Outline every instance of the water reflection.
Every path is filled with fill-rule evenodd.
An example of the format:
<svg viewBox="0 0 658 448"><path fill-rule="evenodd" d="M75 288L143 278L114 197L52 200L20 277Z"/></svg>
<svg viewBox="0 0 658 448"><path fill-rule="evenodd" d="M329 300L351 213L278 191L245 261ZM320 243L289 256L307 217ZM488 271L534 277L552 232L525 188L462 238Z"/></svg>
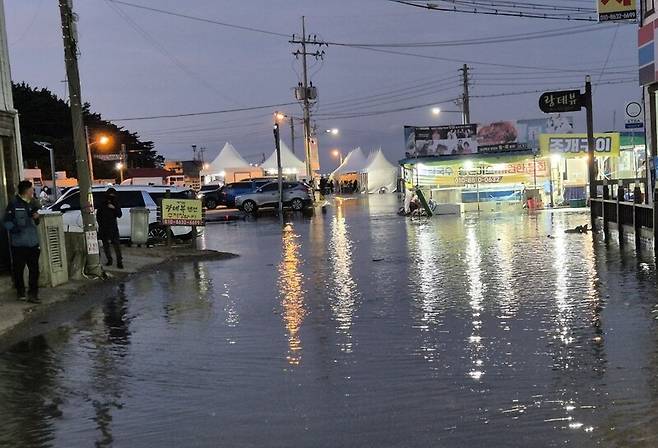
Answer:
<svg viewBox="0 0 658 448"><path fill-rule="evenodd" d="M482 280L482 272L481 268L482 258L479 243L477 239L476 228L472 225L466 228L466 275L469 285L468 293L469 297L469 305L471 309L471 334L469 338L469 351L471 363L468 374L472 379L479 380L485 374L484 358L484 346L481 333L482 327L483 300L485 287Z"/></svg>
<svg viewBox="0 0 658 448"><path fill-rule="evenodd" d="M344 336L345 340L339 344L342 351L349 353L353 350L352 331L353 320L359 291L352 275L353 255L353 246L344 214L342 202L337 202L335 214L331 222L329 249L329 256L333 270L333 277L329 279L330 287L330 297L332 310L337 326L338 333Z"/></svg>
<svg viewBox="0 0 658 448"><path fill-rule="evenodd" d="M0 446L14 447L31 447L52 446L56 421L61 414L60 408L63 401L58 391L59 383L57 376L61 368L55 352L51 347L50 341L44 336L38 336L16 345L0 359ZM67 337L64 332L60 336Z"/></svg>
<svg viewBox="0 0 658 448"><path fill-rule="evenodd" d="M304 301L304 278L300 268L301 262L299 238L295 231L292 223L288 223L283 227L282 242L282 259L279 265L279 288L283 313L283 318L288 336L288 347L287 362L292 365L298 365L301 361L302 341L299 333L306 313Z"/></svg>

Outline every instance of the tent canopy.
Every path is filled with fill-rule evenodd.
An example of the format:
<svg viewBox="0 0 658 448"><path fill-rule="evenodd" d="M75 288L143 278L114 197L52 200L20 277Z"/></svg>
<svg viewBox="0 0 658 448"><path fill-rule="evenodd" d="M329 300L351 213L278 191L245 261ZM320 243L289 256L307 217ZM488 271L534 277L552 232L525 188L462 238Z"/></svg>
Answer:
<svg viewBox="0 0 658 448"><path fill-rule="evenodd" d="M281 149L281 164L284 174L296 174L300 176L305 176L306 170L306 164L295 155L284 142L282 139L280 143ZM271 172L273 171L277 171L277 159L276 148L274 151L260 166L263 170Z"/></svg>
<svg viewBox="0 0 658 448"><path fill-rule="evenodd" d="M330 177L333 178L338 175L352 173L357 173L362 171L365 167L366 163L366 159L360 147L358 147L351 151L344 159L342 164L334 171L332 173Z"/></svg>
<svg viewBox="0 0 658 448"><path fill-rule="evenodd" d="M365 182L364 186L368 193L389 192L393 192L396 190L398 173L399 168L387 160L380 147L378 150L371 152L363 169L360 171Z"/></svg>
<svg viewBox="0 0 658 448"><path fill-rule="evenodd" d="M202 175L214 176L223 176L222 174L229 170L244 168L251 168L250 164L240 155L232 144L228 142L226 142L223 148L218 155L209 165L207 169L202 170Z"/></svg>

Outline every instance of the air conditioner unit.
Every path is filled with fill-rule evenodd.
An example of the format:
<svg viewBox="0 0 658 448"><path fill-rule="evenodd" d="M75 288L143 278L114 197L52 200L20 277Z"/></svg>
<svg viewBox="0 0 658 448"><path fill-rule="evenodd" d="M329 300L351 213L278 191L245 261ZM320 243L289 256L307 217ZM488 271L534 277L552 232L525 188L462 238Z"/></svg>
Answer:
<svg viewBox="0 0 658 448"><path fill-rule="evenodd" d="M41 251L39 262L40 276L40 286L53 287L66 283L69 279L67 256L65 241L63 221L61 213L57 212L46 212L42 211L40 222L38 228Z"/></svg>

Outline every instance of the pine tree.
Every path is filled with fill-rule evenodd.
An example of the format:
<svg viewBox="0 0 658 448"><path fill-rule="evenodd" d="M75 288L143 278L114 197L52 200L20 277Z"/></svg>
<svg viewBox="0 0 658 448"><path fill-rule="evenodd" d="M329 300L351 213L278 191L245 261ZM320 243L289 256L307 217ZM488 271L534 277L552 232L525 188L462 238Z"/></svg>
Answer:
<svg viewBox="0 0 658 448"><path fill-rule="evenodd" d="M76 177L75 158L73 146L71 117L68 104L46 88L36 89L25 83L14 83L12 87L15 107L19 111L21 130L21 138L26 168L40 167L45 177L50 178L49 154L37 145L33 141L46 141L53 145L55 152L55 162L56 170L65 170L70 177ZM104 154L120 153L122 143L126 145L128 167L155 167L163 164L163 157L158 155L154 148L154 143L150 141L141 141L139 135L124 128L102 119L101 114L91 111L91 106L87 102L84 106L84 117L92 141L100 135L110 136L110 143L102 147L94 146L92 151ZM116 179L115 163L94 159L94 176L99 179Z"/></svg>

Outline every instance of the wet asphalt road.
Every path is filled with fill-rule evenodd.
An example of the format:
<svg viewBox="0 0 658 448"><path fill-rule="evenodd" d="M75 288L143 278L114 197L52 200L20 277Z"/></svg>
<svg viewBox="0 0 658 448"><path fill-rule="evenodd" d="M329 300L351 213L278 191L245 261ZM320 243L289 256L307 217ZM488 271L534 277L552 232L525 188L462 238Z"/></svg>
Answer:
<svg viewBox="0 0 658 448"><path fill-rule="evenodd" d="M587 214L569 212L454 218L413 221L395 216L396 200L393 196L374 196L369 199L337 201L325 214L293 217L283 230L275 218L209 226L204 240L207 247L242 254L238 259L176 266L130 280L88 312L57 329L22 342L0 355L0 446L35 447L115 446L120 447L279 447L302 446L327 447L530 447L658 447L658 313L654 258L590 236L564 234L563 229L587 222Z"/></svg>

